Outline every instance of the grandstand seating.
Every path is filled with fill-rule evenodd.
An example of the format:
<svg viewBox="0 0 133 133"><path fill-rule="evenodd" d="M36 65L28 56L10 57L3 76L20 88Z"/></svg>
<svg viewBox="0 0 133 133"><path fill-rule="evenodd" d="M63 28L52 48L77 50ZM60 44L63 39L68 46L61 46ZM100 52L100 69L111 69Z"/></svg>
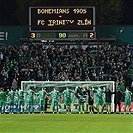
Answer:
<svg viewBox="0 0 133 133"><path fill-rule="evenodd" d="M43 45L30 45L30 49L25 49L24 47L20 46L8 46L5 48L1 49L1 54L3 54L3 59L1 59L0 76L0 80L1 86L11 86L11 84L14 78L16 78L18 82L19 87L22 80L44 80L57 81L61 80L65 81L70 80L74 81L81 80L112 80L117 81L115 80L123 81L124 79L124 74L127 74L131 64L132 60L132 56L129 47L123 46L117 47L115 46L111 47L110 45L106 44L107 45L103 44L99 47L99 51L97 51L97 48L91 45L84 49L83 48L79 48L75 46L57 46L51 45L53 46Z"/></svg>

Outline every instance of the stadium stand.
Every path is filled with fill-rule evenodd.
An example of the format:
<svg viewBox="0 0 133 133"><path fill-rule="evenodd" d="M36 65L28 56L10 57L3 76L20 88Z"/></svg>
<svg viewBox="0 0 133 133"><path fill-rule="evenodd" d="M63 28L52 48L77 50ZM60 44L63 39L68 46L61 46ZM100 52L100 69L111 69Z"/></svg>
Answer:
<svg viewBox="0 0 133 133"><path fill-rule="evenodd" d="M111 80L116 81L121 86L122 82L126 84L124 75L128 74L128 69L130 68L132 60L132 55L129 47L125 46L111 46L107 44L100 45L98 52L96 46L90 45L84 49L80 47L73 46L45 45L30 45L29 49L21 46L8 46L0 50L0 86L7 88L11 86L14 79L16 79L18 83L18 86L20 86L20 82L24 80L34 80L38 81L40 80L47 81L45 80L54 81L79 81L92 80L90 81L99 80L103 81L106 80Z"/></svg>

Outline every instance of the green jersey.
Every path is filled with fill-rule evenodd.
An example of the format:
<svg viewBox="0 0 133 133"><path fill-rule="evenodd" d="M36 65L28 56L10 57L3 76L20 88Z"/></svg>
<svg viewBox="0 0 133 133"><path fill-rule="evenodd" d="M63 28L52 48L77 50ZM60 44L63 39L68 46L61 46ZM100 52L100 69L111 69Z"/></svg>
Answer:
<svg viewBox="0 0 133 133"><path fill-rule="evenodd" d="M103 91L99 90L95 91L98 93L96 93L98 98L101 99L103 98Z"/></svg>
<svg viewBox="0 0 133 133"><path fill-rule="evenodd" d="M60 95L59 91L52 91L53 92L50 92L51 97L52 95L52 99L54 99L58 100Z"/></svg>
<svg viewBox="0 0 133 133"><path fill-rule="evenodd" d="M40 100L44 100L45 97L47 93L45 92L47 91L41 90L40 90L38 94L39 94L39 96Z"/></svg>
<svg viewBox="0 0 133 133"><path fill-rule="evenodd" d="M14 100L15 92L13 91L9 91L8 94L9 100Z"/></svg>
<svg viewBox="0 0 133 133"><path fill-rule="evenodd" d="M58 106L58 102L59 102L59 96L60 96L60 94L59 91L56 90L52 91L48 94L52 96L52 104L54 108L54 106ZM53 110L54 113L54 110ZM58 107L57 108L58 108ZM58 110L58 109L57 109ZM58 111L57 112L58 112Z"/></svg>
<svg viewBox="0 0 133 133"><path fill-rule="evenodd" d="M28 100L33 99L33 98L35 94L36 93L32 90L28 90L27 92L27 96Z"/></svg>
<svg viewBox="0 0 133 133"><path fill-rule="evenodd" d="M93 89L95 88L91 89L95 92L93 93L96 93L96 105L103 105L104 102L103 97L103 93L105 92L105 88L103 89Z"/></svg>
<svg viewBox="0 0 133 133"><path fill-rule="evenodd" d="M6 93L3 91L1 91L0 94L0 100L2 101L6 101Z"/></svg>
<svg viewBox="0 0 133 133"><path fill-rule="evenodd" d="M100 99L104 98L103 97L103 93L105 92L105 88L100 90L98 89L93 89L95 88L91 89L95 92L93 93L96 93L96 96Z"/></svg>
<svg viewBox="0 0 133 133"><path fill-rule="evenodd" d="M69 89L67 89L62 92L62 93L64 96L64 104L67 106L71 106L72 101L71 98L71 94L75 92L74 91Z"/></svg>
<svg viewBox="0 0 133 133"><path fill-rule="evenodd" d="M131 100L131 98L132 92L130 91L126 91L124 92L125 94L125 100Z"/></svg>
<svg viewBox="0 0 133 133"><path fill-rule="evenodd" d="M119 87L121 91L121 92L125 92L125 83L123 81L123 84L122 82L120 86L119 84Z"/></svg>
<svg viewBox="0 0 133 133"><path fill-rule="evenodd" d="M74 91L69 89L68 90L64 90L62 93L64 96L64 98L69 99L71 98L71 94L75 92Z"/></svg>
<svg viewBox="0 0 133 133"><path fill-rule="evenodd" d="M18 92L17 90L18 99L20 99L24 100L24 95L25 91L21 90L19 90Z"/></svg>

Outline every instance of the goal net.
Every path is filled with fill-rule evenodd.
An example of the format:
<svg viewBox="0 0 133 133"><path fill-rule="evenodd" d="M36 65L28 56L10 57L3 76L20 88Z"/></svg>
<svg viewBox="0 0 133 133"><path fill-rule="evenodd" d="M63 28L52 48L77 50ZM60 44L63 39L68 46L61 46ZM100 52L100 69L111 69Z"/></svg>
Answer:
<svg viewBox="0 0 133 133"><path fill-rule="evenodd" d="M108 87L113 93L115 90L115 85L114 81L22 81L21 84L21 88L26 91L31 87L36 93L40 91L42 87L45 87L47 92L48 93L52 91L54 89L52 88L57 88L57 89L61 94L66 88L66 87L70 88L70 89L75 91L75 90L77 86L80 87L85 86L87 90L88 89L93 86L93 88L96 88L96 90L99 86L101 89L105 89L103 88ZM78 100L75 95L74 92L71 97L72 97L72 111L78 111ZM35 104L35 111L39 111L39 98L35 96L34 98ZM61 111L65 111L64 104L63 105L63 100L59 100L59 110ZM112 95L111 111L113 112L114 110L114 95ZM88 112L88 99L89 97L87 96L85 104L85 111ZM51 112L51 98L49 98L48 103L48 111ZM96 96L94 92L93 94L94 100L94 106L96 101ZM25 95L25 107L27 103L27 98ZM105 94L103 94L103 100L105 100Z"/></svg>

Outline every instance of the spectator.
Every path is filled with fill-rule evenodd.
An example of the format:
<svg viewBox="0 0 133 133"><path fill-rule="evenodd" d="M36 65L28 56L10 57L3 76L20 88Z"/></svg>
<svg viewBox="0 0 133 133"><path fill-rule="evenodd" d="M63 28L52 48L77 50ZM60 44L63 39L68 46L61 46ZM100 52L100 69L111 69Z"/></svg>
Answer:
<svg viewBox="0 0 133 133"><path fill-rule="evenodd" d="M11 89L12 87L14 92L15 91L18 89L18 84L16 80L17 79L13 79L12 85Z"/></svg>
<svg viewBox="0 0 133 133"><path fill-rule="evenodd" d="M116 80L123 81L124 79L123 73L127 73L127 70L131 64L132 60L132 58L131 54L128 54L131 52L129 48L125 46L120 47L112 46L105 44L100 45L99 50L99 57L97 54L97 47L93 45L90 45L86 48L78 48L74 46L70 47L71 46L52 46L40 45L32 44L34 45L30 45L30 47L28 51L21 46L8 46L2 50L0 51L2 62L3 62L1 67L0 65L0 80L4 80L10 87L12 84L12 80L15 78L18 82L18 86L20 86L20 82L23 80L52 80L56 81L65 80L74 80L72 81L81 80L85 80L85 81L89 80L93 81L94 80L109 80L118 81ZM3 86L2 83L1 86Z"/></svg>
<svg viewBox="0 0 133 133"><path fill-rule="evenodd" d="M116 110L118 106L118 110L120 114L121 110L121 106L120 108L121 99L122 95L123 95L119 88L117 87L116 91L112 93L115 94L114 98L115 108L114 112L115 114L117 110Z"/></svg>

